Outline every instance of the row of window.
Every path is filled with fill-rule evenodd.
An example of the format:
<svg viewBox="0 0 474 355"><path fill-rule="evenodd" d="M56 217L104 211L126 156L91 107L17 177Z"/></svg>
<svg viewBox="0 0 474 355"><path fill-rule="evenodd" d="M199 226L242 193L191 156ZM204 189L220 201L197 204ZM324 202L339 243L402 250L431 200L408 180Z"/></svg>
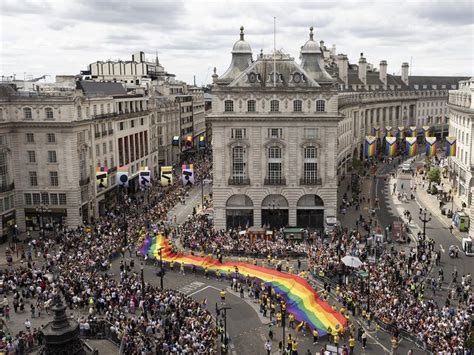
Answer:
<svg viewBox="0 0 474 355"><path fill-rule="evenodd" d="M58 172L56 171L50 171L49 174L49 185L52 186L59 186L59 181ZM29 171L29 178L30 186L38 186L38 179L37 172L35 171Z"/></svg>
<svg viewBox="0 0 474 355"><path fill-rule="evenodd" d="M234 112L234 100L224 100L224 112ZM280 112L280 100L270 100L270 112ZM326 110L325 104L326 106L325 100L316 100L316 112L325 112ZM247 112L256 112L256 100L247 100ZM302 100L293 100L293 112L302 112Z"/></svg>
<svg viewBox="0 0 474 355"><path fill-rule="evenodd" d="M24 108L23 109L23 118L27 120L33 119L33 111L30 107L26 107ZM45 116L43 116L47 119L53 120L54 118L54 112L52 108L48 107L44 109Z"/></svg>
<svg viewBox="0 0 474 355"><path fill-rule="evenodd" d="M50 143L56 143L56 135L53 133L48 133L46 134L47 142ZM35 134L33 133L26 133L26 142L29 143L35 143Z"/></svg>
<svg viewBox="0 0 474 355"><path fill-rule="evenodd" d="M103 142L102 145L102 150L101 152L100 145L101 144L96 144L96 156L98 156L102 154L107 154L107 142ZM111 139L108 143L108 150L109 152L113 152L113 142Z"/></svg>
<svg viewBox="0 0 474 355"><path fill-rule="evenodd" d="M0 198L0 212L8 211L9 210L14 208L14 195L11 195L4 198Z"/></svg>
<svg viewBox="0 0 474 355"><path fill-rule="evenodd" d="M41 205L50 205L54 206L61 205L67 205L67 200L66 193L25 193L24 195L25 205L32 205L36 206Z"/></svg>
<svg viewBox="0 0 474 355"><path fill-rule="evenodd" d="M127 122L125 121L121 121L123 122L119 122L119 130L122 131L127 128ZM135 128L136 124L134 119L133 119L129 121L130 123L130 128ZM144 118L140 118L140 126L142 126L145 124L145 120ZM109 129L111 129L110 127ZM104 132L104 129L103 130Z"/></svg>
<svg viewBox="0 0 474 355"><path fill-rule="evenodd" d="M231 139L243 139L247 138L247 132L246 128L232 128L231 131ZM304 137L307 139L315 139L319 137L319 132L318 128L304 128ZM268 128L268 138L283 138L283 128Z"/></svg>
<svg viewBox="0 0 474 355"><path fill-rule="evenodd" d="M48 151L48 160L47 158L48 163L57 163L57 155L56 151L52 150L54 151ZM37 162L36 155L36 151L29 150L27 151L28 161L30 163L35 163Z"/></svg>
<svg viewBox="0 0 474 355"><path fill-rule="evenodd" d="M269 184L279 183L283 180L282 165L282 148L278 146L270 146L267 151L267 179ZM236 146L232 148L232 177L234 182L241 183L247 178L247 155L246 148L242 146ZM303 151L303 178L309 182L316 182L318 176L317 173L317 148L313 146L306 146Z"/></svg>

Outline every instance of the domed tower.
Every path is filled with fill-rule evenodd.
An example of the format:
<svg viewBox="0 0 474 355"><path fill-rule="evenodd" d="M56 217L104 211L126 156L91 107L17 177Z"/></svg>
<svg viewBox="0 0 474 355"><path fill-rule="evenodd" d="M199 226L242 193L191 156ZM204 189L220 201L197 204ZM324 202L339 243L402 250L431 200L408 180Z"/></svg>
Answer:
<svg viewBox="0 0 474 355"><path fill-rule="evenodd" d="M240 38L234 45L232 51L232 60L230 65L226 72L219 77L218 82L226 82L230 83L232 81L240 74L244 71L251 65L252 61L252 51L250 46L244 39L244 28L243 25L240 29Z"/></svg>
<svg viewBox="0 0 474 355"><path fill-rule="evenodd" d="M312 78L318 82L331 82L334 80L329 73L325 70L324 64L324 60L321 49L317 42L314 39L313 28L311 25L310 30L309 39L304 45L301 49L301 66Z"/></svg>

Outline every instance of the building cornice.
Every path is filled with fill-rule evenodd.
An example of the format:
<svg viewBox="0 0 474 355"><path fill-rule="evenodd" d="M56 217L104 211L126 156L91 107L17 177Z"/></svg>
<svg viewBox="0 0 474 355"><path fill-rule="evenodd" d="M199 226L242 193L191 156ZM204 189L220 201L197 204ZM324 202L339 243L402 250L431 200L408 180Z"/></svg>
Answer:
<svg viewBox="0 0 474 355"><path fill-rule="evenodd" d="M266 121L273 122L279 122L279 121L292 123L290 122L295 121L308 121L329 122L338 121L344 118L344 115L340 114L323 114L319 115L309 114L289 114L291 115L283 114L279 115L271 114L266 115L260 114L247 114L243 115L235 114L225 114L227 115L219 114L211 114L206 116L206 120L210 122L239 122L243 121L266 122Z"/></svg>
<svg viewBox="0 0 474 355"><path fill-rule="evenodd" d="M473 115L474 115L474 109L473 109L466 107L461 106L450 103L447 104L450 110L453 110L461 112L466 114Z"/></svg>

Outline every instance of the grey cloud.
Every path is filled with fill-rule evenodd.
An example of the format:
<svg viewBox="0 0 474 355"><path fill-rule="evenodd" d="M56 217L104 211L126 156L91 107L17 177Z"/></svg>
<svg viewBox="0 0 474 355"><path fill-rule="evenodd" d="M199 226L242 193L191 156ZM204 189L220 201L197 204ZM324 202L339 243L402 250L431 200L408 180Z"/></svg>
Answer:
<svg viewBox="0 0 474 355"><path fill-rule="evenodd" d="M2 0L0 3L0 9L2 13L7 14L13 15L17 16L23 14L40 14L52 11L51 10L51 6L49 2L45 0L46 1L21 0Z"/></svg>
<svg viewBox="0 0 474 355"><path fill-rule="evenodd" d="M180 17L185 14L186 10L183 0L175 1L158 1L136 0L84 0L74 4L68 15L81 21L102 23L131 25L129 24L146 24L149 26L164 28L171 31L178 25Z"/></svg>
<svg viewBox="0 0 474 355"><path fill-rule="evenodd" d="M109 42L118 42L120 43L134 41L141 41L145 39L146 38L142 35L137 33L132 34L124 33L114 33L116 34L109 35L106 37L106 41Z"/></svg>
<svg viewBox="0 0 474 355"><path fill-rule="evenodd" d="M448 24L454 24L458 25L462 24L466 25L474 23L474 2L461 0L438 0L436 1L427 1L421 2L413 6L413 9L418 16L432 21L436 25L437 23Z"/></svg>

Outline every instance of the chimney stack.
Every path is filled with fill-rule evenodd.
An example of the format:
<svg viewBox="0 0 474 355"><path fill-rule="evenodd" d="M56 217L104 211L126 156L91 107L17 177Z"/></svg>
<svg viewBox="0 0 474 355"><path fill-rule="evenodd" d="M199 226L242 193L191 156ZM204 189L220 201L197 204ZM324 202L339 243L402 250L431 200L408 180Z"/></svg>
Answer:
<svg viewBox="0 0 474 355"><path fill-rule="evenodd" d="M365 88L367 85L367 62L365 58L364 59L363 54L362 52L358 63L359 64L358 71L358 76L359 78L362 82Z"/></svg>
<svg viewBox="0 0 474 355"><path fill-rule="evenodd" d="M408 86L409 84L409 65L407 62L403 62L405 63L402 63L401 72L401 78L402 82Z"/></svg>
<svg viewBox="0 0 474 355"><path fill-rule="evenodd" d="M383 85L384 90L387 90L387 62L386 60L382 60L379 65L379 78Z"/></svg>
<svg viewBox="0 0 474 355"><path fill-rule="evenodd" d="M347 89L348 87L348 59L347 55L343 54L339 54L337 58L337 62L339 74L339 78L344 82L344 88Z"/></svg>

